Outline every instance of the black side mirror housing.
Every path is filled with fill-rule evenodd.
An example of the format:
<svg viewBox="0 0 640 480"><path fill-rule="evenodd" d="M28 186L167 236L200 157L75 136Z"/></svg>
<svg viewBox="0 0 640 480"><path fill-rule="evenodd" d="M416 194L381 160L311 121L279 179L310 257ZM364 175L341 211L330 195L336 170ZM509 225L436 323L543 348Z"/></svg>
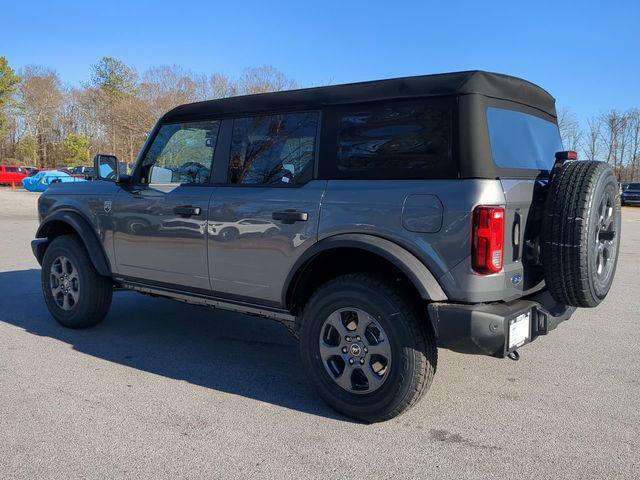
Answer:
<svg viewBox="0 0 640 480"><path fill-rule="evenodd" d="M119 179L119 162L116 156L104 154L97 154L94 158L94 172L96 180L103 180L117 182Z"/></svg>
<svg viewBox="0 0 640 480"><path fill-rule="evenodd" d="M130 183L132 178L131 175L120 173L118 177L118 179L116 183L125 185Z"/></svg>

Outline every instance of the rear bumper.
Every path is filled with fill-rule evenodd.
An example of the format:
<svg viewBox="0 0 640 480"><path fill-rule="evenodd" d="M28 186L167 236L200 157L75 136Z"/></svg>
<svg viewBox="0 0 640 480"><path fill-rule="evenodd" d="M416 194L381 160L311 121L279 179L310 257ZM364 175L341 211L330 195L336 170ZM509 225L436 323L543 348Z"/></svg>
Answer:
<svg viewBox="0 0 640 480"><path fill-rule="evenodd" d="M439 346L462 353L486 355L502 358L516 348L509 349L509 322L522 314L531 313L530 336L524 344L530 343L539 336L547 334L556 328L560 323L569 319L576 308L557 304L548 291L544 290L529 297L506 303L467 304L431 303L428 307L430 317L435 329Z"/></svg>

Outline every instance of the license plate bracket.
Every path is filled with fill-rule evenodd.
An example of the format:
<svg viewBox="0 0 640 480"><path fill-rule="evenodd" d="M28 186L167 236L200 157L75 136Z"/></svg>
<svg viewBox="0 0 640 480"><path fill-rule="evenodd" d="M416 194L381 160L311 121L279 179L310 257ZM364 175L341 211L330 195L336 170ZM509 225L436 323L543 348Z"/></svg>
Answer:
<svg viewBox="0 0 640 480"><path fill-rule="evenodd" d="M531 339L531 327L532 311L530 310L508 320L508 326L507 351L510 352L529 342Z"/></svg>

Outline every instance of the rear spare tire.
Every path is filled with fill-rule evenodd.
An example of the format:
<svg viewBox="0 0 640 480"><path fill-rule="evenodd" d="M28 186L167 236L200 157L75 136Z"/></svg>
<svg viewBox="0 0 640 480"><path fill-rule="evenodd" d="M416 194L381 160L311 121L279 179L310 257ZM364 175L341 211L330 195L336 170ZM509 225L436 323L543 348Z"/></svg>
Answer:
<svg viewBox="0 0 640 480"><path fill-rule="evenodd" d="M542 229L542 254L547 287L557 302L577 307L595 307L605 298L611 286L616 268L619 249L621 221L620 197L614 172L606 163L593 161L574 161L561 165L555 172L549 186Z"/></svg>

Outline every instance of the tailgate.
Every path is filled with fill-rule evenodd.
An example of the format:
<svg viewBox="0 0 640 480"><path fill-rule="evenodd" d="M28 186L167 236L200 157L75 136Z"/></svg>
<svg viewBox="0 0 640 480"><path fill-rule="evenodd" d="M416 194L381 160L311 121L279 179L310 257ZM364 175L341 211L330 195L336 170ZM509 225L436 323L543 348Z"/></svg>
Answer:
<svg viewBox="0 0 640 480"><path fill-rule="evenodd" d="M505 276L505 290L509 292L508 297L525 295L544 287L544 271L541 263L540 248L540 231L547 180L523 179L501 179L506 201L505 210L506 215L505 226L504 268Z"/></svg>

